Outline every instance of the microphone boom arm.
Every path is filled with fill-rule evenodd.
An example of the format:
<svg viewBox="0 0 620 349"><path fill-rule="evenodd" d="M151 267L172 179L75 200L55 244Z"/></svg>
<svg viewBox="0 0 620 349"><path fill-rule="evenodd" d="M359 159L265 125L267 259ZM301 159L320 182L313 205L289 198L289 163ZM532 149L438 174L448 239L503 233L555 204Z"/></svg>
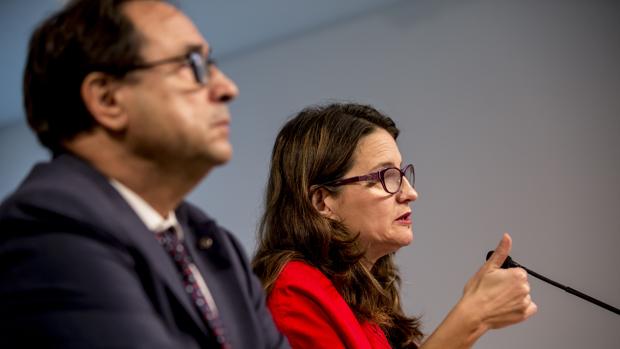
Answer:
<svg viewBox="0 0 620 349"><path fill-rule="evenodd" d="M581 292L572 288L561 284L548 278L529 269L521 265L515 261L508 255L501 267L504 269L518 267L522 268L530 275L559 288L569 293L574 295L610 311L616 314L620 315L620 309L614 307L599 300ZM489 251L486 258L488 260L494 251Z"/></svg>

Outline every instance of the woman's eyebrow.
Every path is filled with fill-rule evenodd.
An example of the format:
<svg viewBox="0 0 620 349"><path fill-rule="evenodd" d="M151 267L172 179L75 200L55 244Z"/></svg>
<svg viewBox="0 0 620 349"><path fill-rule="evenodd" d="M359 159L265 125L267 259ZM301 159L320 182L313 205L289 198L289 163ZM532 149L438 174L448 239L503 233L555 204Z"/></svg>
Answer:
<svg viewBox="0 0 620 349"><path fill-rule="evenodd" d="M388 161L384 161L372 167L370 171L377 171L390 167L398 167L395 163Z"/></svg>

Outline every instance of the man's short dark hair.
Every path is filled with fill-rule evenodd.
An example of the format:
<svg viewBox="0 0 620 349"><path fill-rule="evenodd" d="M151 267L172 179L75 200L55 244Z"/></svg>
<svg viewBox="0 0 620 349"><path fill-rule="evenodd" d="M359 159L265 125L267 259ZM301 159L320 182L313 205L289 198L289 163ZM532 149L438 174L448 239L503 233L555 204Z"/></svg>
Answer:
<svg viewBox="0 0 620 349"><path fill-rule="evenodd" d="M25 67L23 88L25 109L28 122L42 144L55 153L62 151L62 141L70 139L79 133L93 129L94 119L85 106L80 91L82 82L89 73L96 71L104 72L119 78L125 75L128 67L142 62L139 52L141 41L140 33L136 31L130 19L123 13L122 5L132 0L72 0L64 8L41 23L33 33L29 45L28 57Z"/></svg>

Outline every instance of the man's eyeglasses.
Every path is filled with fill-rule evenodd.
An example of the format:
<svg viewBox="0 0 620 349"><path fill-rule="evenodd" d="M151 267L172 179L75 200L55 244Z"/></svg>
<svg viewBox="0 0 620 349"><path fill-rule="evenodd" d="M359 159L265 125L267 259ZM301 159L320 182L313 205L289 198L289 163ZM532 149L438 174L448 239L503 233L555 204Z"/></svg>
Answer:
<svg viewBox="0 0 620 349"><path fill-rule="evenodd" d="M201 85L207 85L211 77L211 68L215 66L215 62L211 57L211 49L206 57L202 52L202 49L196 49L192 50L185 54L163 59L148 63L131 65L126 71L128 72L136 70L150 69L160 65L178 62L184 62L191 68L196 82Z"/></svg>
<svg viewBox="0 0 620 349"><path fill-rule="evenodd" d="M394 167L386 168L376 172L365 175L336 180L322 184L324 186L331 187L335 187L351 183L362 181L380 181L385 191L390 194L398 193L401 189L402 183L402 178L405 177L411 186L415 187L415 173L413 164L409 164L402 169Z"/></svg>

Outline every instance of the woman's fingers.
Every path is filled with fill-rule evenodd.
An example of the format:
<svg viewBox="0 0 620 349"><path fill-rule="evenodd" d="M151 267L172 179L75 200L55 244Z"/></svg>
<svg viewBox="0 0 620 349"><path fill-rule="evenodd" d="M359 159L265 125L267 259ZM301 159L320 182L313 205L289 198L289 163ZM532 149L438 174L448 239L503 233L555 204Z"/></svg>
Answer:
<svg viewBox="0 0 620 349"><path fill-rule="evenodd" d="M521 268L500 269L510 252L512 242L510 236L505 233L493 254L473 277L469 281L465 287L463 299L468 303L473 304L471 308L484 323L486 328L499 328L523 321L537 312L537 306L532 300L526 271Z"/></svg>

